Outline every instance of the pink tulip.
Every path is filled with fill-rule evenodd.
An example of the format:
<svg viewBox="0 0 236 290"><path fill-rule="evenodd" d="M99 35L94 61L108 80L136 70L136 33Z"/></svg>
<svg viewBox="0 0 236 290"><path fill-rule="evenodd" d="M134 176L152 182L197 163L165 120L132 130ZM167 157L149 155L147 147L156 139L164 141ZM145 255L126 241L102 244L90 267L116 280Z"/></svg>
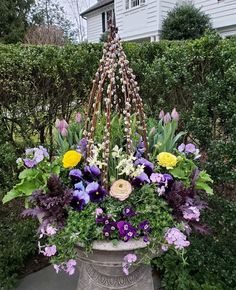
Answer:
<svg viewBox="0 0 236 290"><path fill-rule="evenodd" d="M69 125L68 124L64 119L61 120L57 119L55 123L55 126L59 131L62 136L65 137L68 135L68 131L67 129Z"/></svg>
<svg viewBox="0 0 236 290"><path fill-rule="evenodd" d="M178 121L179 119L179 114L176 109L175 107L172 111L171 116L173 120Z"/></svg>
<svg viewBox="0 0 236 290"><path fill-rule="evenodd" d="M171 116L169 112L164 116L163 121L164 119L164 124L168 124L171 120Z"/></svg>
<svg viewBox="0 0 236 290"><path fill-rule="evenodd" d="M165 115L164 111L162 109L159 114L159 119L162 120L163 120L163 119Z"/></svg>

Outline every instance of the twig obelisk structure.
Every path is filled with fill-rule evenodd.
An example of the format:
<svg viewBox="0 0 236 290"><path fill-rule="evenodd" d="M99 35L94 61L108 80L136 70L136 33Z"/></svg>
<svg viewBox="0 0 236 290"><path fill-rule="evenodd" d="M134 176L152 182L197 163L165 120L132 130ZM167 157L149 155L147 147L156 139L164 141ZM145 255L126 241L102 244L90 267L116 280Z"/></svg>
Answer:
<svg viewBox="0 0 236 290"><path fill-rule="evenodd" d="M142 99L139 94L139 87L132 69L129 66L129 62L123 49L118 33L118 29L110 23L108 41L104 44L102 57L97 71L94 78L89 100L85 129L85 135L88 141L87 150L87 157L91 156L94 143L94 139L98 116L103 107L106 119L106 125L104 129L103 144L104 148L103 153L103 157L104 167L102 171L103 173L103 181L107 186L108 176L108 171L110 151L110 146L111 120L112 110L119 112L124 115L124 122L125 126L124 131L124 135L126 139L126 149L128 154L131 154L134 149L132 145L131 132L131 115L135 113L138 127L137 130L141 135L147 152L147 129L145 120L145 116ZM121 90L121 94L118 94L119 87Z"/></svg>

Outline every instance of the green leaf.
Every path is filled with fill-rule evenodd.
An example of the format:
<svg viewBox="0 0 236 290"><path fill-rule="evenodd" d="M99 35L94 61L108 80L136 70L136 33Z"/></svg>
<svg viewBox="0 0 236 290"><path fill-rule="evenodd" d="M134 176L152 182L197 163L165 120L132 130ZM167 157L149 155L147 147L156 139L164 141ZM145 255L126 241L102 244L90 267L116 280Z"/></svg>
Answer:
<svg viewBox="0 0 236 290"><path fill-rule="evenodd" d="M213 195L213 189L206 183L201 181L197 181L196 184L196 189L202 190L206 191L207 194L212 195Z"/></svg>
<svg viewBox="0 0 236 290"><path fill-rule="evenodd" d="M21 196L18 191L13 188L13 189L6 194L3 198L2 200L3 204L4 204L20 196Z"/></svg>

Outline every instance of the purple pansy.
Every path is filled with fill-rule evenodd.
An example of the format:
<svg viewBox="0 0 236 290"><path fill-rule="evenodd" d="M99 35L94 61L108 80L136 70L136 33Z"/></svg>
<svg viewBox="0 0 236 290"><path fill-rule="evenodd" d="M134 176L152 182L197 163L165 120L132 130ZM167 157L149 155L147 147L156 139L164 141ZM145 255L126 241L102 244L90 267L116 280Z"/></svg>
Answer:
<svg viewBox="0 0 236 290"><path fill-rule="evenodd" d="M139 187L147 183L150 183L150 181L147 174L143 172L144 173L142 173L134 178L132 181L132 185L136 187Z"/></svg>
<svg viewBox="0 0 236 290"><path fill-rule="evenodd" d="M94 165L90 166L85 166L84 169L84 179L90 182L95 181L93 180L99 179L97 178L101 175L101 171L98 166Z"/></svg>
<svg viewBox="0 0 236 290"><path fill-rule="evenodd" d="M94 202L101 202L107 194L106 190L100 186L97 182L92 182L88 184L86 188L86 192L87 192L89 196L91 201Z"/></svg>
<svg viewBox="0 0 236 290"><path fill-rule="evenodd" d="M141 157L142 158L137 159L134 163L134 165L138 166L139 165L143 165L144 167L144 171L149 177L152 174L154 167L153 163L152 163L146 159Z"/></svg>
<svg viewBox="0 0 236 290"><path fill-rule="evenodd" d="M35 160L33 160L26 158L27 159L23 159L24 163L24 165L28 168L32 168L36 166L37 164Z"/></svg>
<svg viewBox="0 0 236 290"><path fill-rule="evenodd" d="M141 231L148 233L146 232L150 232L150 230L151 230L149 221L145 220L139 223L139 229L143 230Z"/></svg>
<svg viewBox="0 0 236 290"><path fill-rule="evenodd" d="M133 238L137 235L137 229L132 226L129 222L123 221L119 221L117 224L117 229L118 227L120 237L126 242Z"/></svg>
<svg viewBox="0 0 236 290"><path fill-rule="evenodd" d="M111 223L106 224L103 229L103 235L106 237L110 237L111 233L115 231L117 229L117 225L116 222L109 222Z"/></svg>
<svg viewBox="0 0 236 290"><path fill-rule="evenodd" d="M132 217L138 214L132 209L134 208L131 207L127 207L123 209L123 213L124 217Z"/></svg>
<svg viewBox="0 0 236 290"><path fill-rule="evenodd" d="M71 202L71 206L72 206L74 210L79 211L83 210L84 206L88 203L90 199L89 195L85 192L85 190L84 186L82 182L78 182L80 183L75 184L75 189L73 193L73 197Z"/></svg>
<svg viewBox="0 0 236 290"><path fill-rule="evenodd" d="M81 170L77 169L73 169L69 172L69 176L73 179L72 180L76 181L77 180L81 180L82 178L82 174Z"/></svg>

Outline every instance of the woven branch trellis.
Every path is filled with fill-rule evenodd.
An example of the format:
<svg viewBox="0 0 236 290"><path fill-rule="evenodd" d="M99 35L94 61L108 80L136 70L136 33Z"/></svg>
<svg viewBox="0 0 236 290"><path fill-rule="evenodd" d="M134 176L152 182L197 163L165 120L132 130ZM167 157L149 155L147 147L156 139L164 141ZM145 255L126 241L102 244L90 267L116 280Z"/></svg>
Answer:
<svg viewBox="0 0 236 290"><path fill-rule="evenodd" d="M86 115L85 136L88 140L87 151L87 157L92 156L92 151L94 144L94 140L98 116L102 108L104 109L106 120L106 126L104 129L103 144L104 148L103 153L103 160L104 166L102 170L103 183L107 187L108 179L108 173L110 149L111 117L113 110L124 115L124 125L125 123L124 135L126 139L126 149L128 154L131 154L133 150L131 135L131 115L134 114L136 118L138 127L137 130L140 134L144 142L145 152L147 152L147 130L142 100L139 94L139 87L132 69L129 66L129 62L124 51L118 33L118 29L110 22L108 39L107 43L104 43L103 51L103 55L100 61L100 64L94 78L92 88L89 99L88 110ZM118 94L118 89L121 89L121 94Z"/></svg>

